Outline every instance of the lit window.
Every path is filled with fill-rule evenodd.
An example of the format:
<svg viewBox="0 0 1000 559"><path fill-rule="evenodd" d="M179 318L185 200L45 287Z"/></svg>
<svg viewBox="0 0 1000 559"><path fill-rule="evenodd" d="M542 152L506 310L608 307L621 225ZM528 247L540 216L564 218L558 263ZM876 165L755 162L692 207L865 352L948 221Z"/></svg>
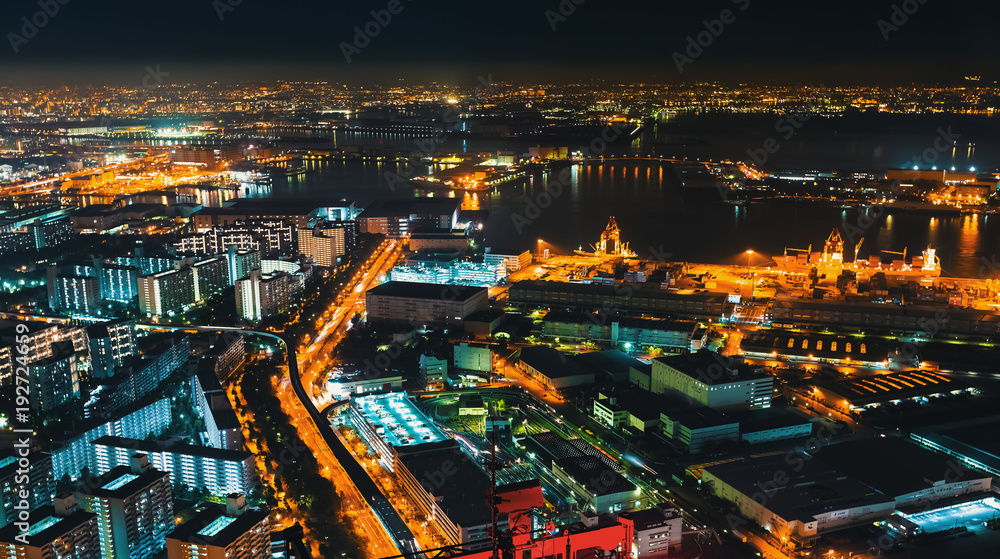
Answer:
<svg viewBox="0 0 1000 559"><path fill-rule="evenodd" d="M866 344L861 344L860 350L861 354L866 354Z"/></svg>
<svg viewBox="0 0 1000 559"><path fill-rule="evenodd" d="M834 353L837 349L838 342L834 341L832 342L831 343L831 347L830 351L834 351Z"/></svg>
<svg viewBox="0 0 1000 559"><path fill-rule="evenodd" d="M804 340L803 339L802 348L803 349L808 349L808 345L809 345L808 339Z"/></svg>
<svg viewBox="0 0 1000 559"><path fill-rule="evenodd" d="M788 348L793 348L794 346L794 342L795 342L794 338L790 338L788 344Z"/></svg>
<svg viewBox="0 0 1000 559"><path fill-rule="evenodd" d="M823 345L823 341L821 340L820 339L817 343L817 345L816 349L818 350L822 350Z"/></svg>
<svg viewBox="0 0 1000 559"><path fill-rule="evenodd" d="M847 353L851 353L852 349L852 345L849 341L847 344L846 342L846 351Z"/></svg>

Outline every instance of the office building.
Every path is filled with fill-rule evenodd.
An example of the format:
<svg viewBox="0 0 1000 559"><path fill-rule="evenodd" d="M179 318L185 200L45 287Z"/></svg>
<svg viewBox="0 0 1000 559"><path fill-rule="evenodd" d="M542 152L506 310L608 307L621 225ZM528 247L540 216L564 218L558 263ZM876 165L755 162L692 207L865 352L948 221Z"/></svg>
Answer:
<svg viewBox="0 0 1000 559"><path fill-rule="evenodd" d="M234 494L226 496L226 504L211 504L172 532L167 537L167 559L271 559L271 546L268 514L263 511L252 510L247 507L244 495Z"/></svg>
<svg viewBox="0 0 1000 559"><path fill-rule="evenodd" d="M146 559L162 553L166 543L166 535L173 527L173 502L170 484L170 473L153 468L146 455L133 453L127 464L107 469L104 474L81 485L74 494L81 508L96 515L102 556L106 559Z"/></svg>
<svg viewBox="0 0 1000 559"><path fill-rule="evenodd" d="M485 252L484 259L485 263L490 264L499 264L503 265L506 271L505 275L509 275L530 265L531 263L531 254L529 250L507 249L495 249L491 247L487 247Z"/></svg>
<svg viewBox="0 0 1000 559"><path fill-rule="evenodd" d="M420 283L398 282L392 281L373 288L366 292L368 319L374 322L392 322L431 326L460 326L467 317L476 312L488 309L488 289L482 287L448 286Z"/></svg>
<svg viewBox="0 0 1000 559"><path fill-rule="evenodd" d="M454 346L454 364L456 369L484 372L492 372L492 353L489 346L473 345L466 343L460 343Z"/></svg>
<svg viewBox="0 0 1000 559"><path fill-rule="evenodd" d="M678 511L665 502L652 508L630 513L630 517L634 523L634 539L633 556L639 558L668 556L673 553L679 552L682 544L683 518Z"/></svg>
<svg viewBox="0 0 1000 559"><path fill-rule="evenodd" d="M26 457L21 457L13 448L0 453L0 493L2 493L3 513L0 517L0 527L16 521L20 510L34 511L46 505L50 505L55 494L55 481L51 456L33 451ZM28 509L14 509L22 501L19 492L23 490L30 491L27 497ZM22 459L27 462L27 469L22 462Z"/></svg>
<svg viewBox="0 0 1000 559"><path fill-rule="evenodd" d="M451 262L430 266L414 266L398 265L390 271L389 276L391 281L474 286L495 286L506 277L506 272L502 264L491 264L471 262Z"/></svg>
<svg viewBox="0 0 1000 559"><path fill-rule="evenodd" d="M138 278L140 312L152 316L161 316L182 311L196 302L195 279L193 270L190 266L175 270L167 270L148 276Z"/></svg>
<svg viewBox="0 0 1000 559"><path fill-rule="evenodd" d="M0 559L102 559L99 531L98 515L81 509L77 504L73 494L57 498L54 505L47 505L32 512L27 519L28 527L28 536L26 544L19 526L10 523L0 529Z"/></svg>
<svg viewBox="0 0 1000 559"><path fill-rule="evenodd" d="M659 394L673 389L706 406L722 410L758 409L770 407L773 393L773 378L758 368L747 365L737 358L725 357L707 350L701 350L696 353L653 359L650 391Z"/></svg>
<svg viewBox="0 0 1000 559"><path fill-rule="evenodd" d="M256 484L254 457L249 452L198 446L178 442L146 441L106 435L93 441L93 451L100 471L128 464L132 454L139 452L148 455L151 463L156 469L170 473L171 481L175 486L206 490L213 495L222 496L232 493L250 494Z"/></svg>
<svg viewBox="0 0 1000 559"><path fill-rule="evenodd" d="M278 220L294 226L295 230L300 230L308 228L310 224L323 216L324 208L317 208L312 202L292 199L280 200L270 199L239 199L224 208L204 208L193 215L194 231L203 233L216 226L229 226L259 220L273 221Z"/></svg>
<svg viewBox="0 0 1000 559"><path fill-rule="evenodd" d="M273 219L255 219L236 222L225 226L214 226L207 230L184 237L172 245L179 253L200 256L220 254L225 252L230 245L243 252L256 251L268 257L292 256L295 252L295 227L281 220Z"/></svg>

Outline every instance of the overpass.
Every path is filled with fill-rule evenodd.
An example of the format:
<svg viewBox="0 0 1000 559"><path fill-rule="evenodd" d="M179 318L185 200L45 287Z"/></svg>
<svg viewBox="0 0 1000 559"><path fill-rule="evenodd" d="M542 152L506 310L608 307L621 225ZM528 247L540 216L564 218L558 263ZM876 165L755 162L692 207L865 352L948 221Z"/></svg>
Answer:
<svg viewBox="0 0 1000 559"><path fill-rule="evenodd" d="M288 366L290 381L295 394L309 414L318 431L332 452L387 533L391 536L401 550L410 553L416 553L420 551L414 536L393 506L369 475L337 437L325 415L321 414L311 400L302 384L295 352L289 350L293 345L277 334L231 327L178 326L149 324L136 324L137 328L154 331L177 331L210 333L231 331L272 339L285 350Z"/></svg>

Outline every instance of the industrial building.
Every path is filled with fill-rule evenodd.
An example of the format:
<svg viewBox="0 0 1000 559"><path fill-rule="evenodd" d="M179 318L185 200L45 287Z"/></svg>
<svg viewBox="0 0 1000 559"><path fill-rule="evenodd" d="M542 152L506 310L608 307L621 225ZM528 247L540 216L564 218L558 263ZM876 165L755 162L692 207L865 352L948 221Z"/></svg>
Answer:
<svg viewBox="0 0 1000 559"><path fill-rule="evenodd" d="M875 368L885 368L888 364L890 352L889 344L877 339L855 336L841 336L799 332L767 331L758 331L746 334L741 340L740 348L745 357L760 359L775 359L809 361L839 365Z"/></svg>
<svg viewBox="0 0 1000 559"><path fill-rule="evenodd" d="M513 283L509 290L509 303L516 307L547 307L580 309L590 311L594 309L615 309L619 312L634 312L666 317L677 315L701 318L718 319L725 315L729 307L728 293L692 292L688 293L633 286L624 287L620 286L525 280Z"/></svg>
<svg viewBox="0 0 1000 559"><path fill-rule="evenodd" d="M366 293L366 305L369 322L392 322L431 326L461 326L466 318L476 312L488 309L488 289L482 287L450 286L392 281L370 289Z"/></svg>
<svg viewBox="0 0 1000 559"><path fill-rule="evenodd" d="M714 495L737 505L744 517L754 521L779 538L804 542L829 532L887 519L899 509L910 510L915 506L928 507L937 502L980 498L990 491L992 476L957 467L945 457L898 438L887 437L852 441L825 446L816 453L797 452L792 454L764 455L708 466L704 471L701 483Z"/></svg>
<svg viewBox="0 0 1000 559"><path fill-rule="evenodd" d="M492 515L483 497L490 486L489 478L462 449L457 441L449 438L408 399L405 392L353 397L350 412L351 422L368 446L378 454L383 465L390 471L394 471L406 491L427 517L436 521L452 545L465 544L486 538L492 521ZM483 542L471 548L483 547Z"/></svg>
<svg viewBox="0 0 1000 559"><path fill-rule="evenodd" d="M484 260L487 264L502 264L506 270L506 275L514 274L513 273L529 266L532 260L530 251L518 249L508 249L488 247L485 249Z"/></svg>
<svg viewBox="0 0 1000 559"><path fill-rule="evenodd" d="M542 336L549 339L586 340L619 344L629 344L634 348L645 347L673 348L680 350L692 350L692 334L699 328L696 322L659 319L612 316L605 313L550 311L542 320Z"/></svg>
<svg viewBox="0 0 1000 559"><path fill-rule="evenodd" d="M988 473L994 476L1000 476L1000 447L995 436L996 431L1000 426L1000 421L991 421L971 426L966 426L937 432L927 429L914 431L909 437L916 443L931 450L954 458L954 466L965 467Z"/></svg>
<svg viewBox="0 0 1000 559"><path fill-rule="evenodd" d="M697 454L727 446L735 445L739 441L740 433L740 425L738 421L719 412L709 407L690 408L660 412L660 422L664 436L674 441L676 445L685 449L691 454Z"/></svg>
<svg viewBox="0 0 1000 559"><path fill-rule="evenodd" d="M737 358L725 357L707 350L701 350L696 353L653 359L649 391L657 394L675 390L706 406L723 410L758 409L770 407L773 393L773 378L761 369L747 365Z"/></svg>
<svg viewBox="0 0 1000 559"><path fill-rule="evenodd" d="M1000 333L1000 313L992 311L911 304L903 306L893 304L815 300L776 300L770 309L770 321L775 325L785 325L814 324L826 326L833 325L902 332L926 333L928 324L936 324L936 331L948 334L965 334L981 336L994 336Z"/></svg>
<svg viewBox="0 0 1000 559"><path fill-rule="evenodd" d="M822 381L813 383L810 396L814 399L833 409L849 414L891 403L909 400L923 402L932 397L965 393L972 394L976 390L964 382L939 373L926 371L910 371L881 375L861 376L839 381Z"/></svg>
<svg viewBox="0 0 1000 559"><path fill-rule="evenodd" d="M595 383L595 372L583 366L570 357L548 346L531 346L521 350L519 359L514 365L526 375L535 379L549 389L560 389Z"/></svg>
<svg viewBox="0 0 1000 559"><path fill-rule="evenodd" d="M507 272L502 264L492 264L461 261L432 266L414 266L398 265L389 272L389 276L392 281L475 286L495 286L506 277Z"/></svg>

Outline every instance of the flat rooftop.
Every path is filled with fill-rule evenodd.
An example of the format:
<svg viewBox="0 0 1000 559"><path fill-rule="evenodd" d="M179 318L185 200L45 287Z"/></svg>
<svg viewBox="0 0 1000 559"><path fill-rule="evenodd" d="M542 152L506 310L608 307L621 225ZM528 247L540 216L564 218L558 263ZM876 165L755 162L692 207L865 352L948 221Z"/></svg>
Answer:
<svg viewBox="0 0 1000 559"><path fill-rule="evenodd" d="M594 374L574 360L555 349L548 346L531 346L521 350L520 357L521 362L537 370L550 379L562 378L583 375Z"/></svg>
<svg viewBox="0 0 1000 559"><path fill-rule="evenodd" d="M400 449L398 460L413 476L416 480L420 484L434 496L438 505L452 522L459 526L477 526L489 523L493 517L486 501L486 495L491 486L490 477L462 451L457 441L449 439L432 445ZM455 470L454 475L440 476L440 471L444 463L452 463Z"/></svg>
<svg viewBox="0 0 1000 559"><path fill-rule="evenodd" d="M362 396L352 398L352 405L389 445L395 448L443 441L449 438L408 399L403 391L385 394Z"/></svg>
<svg viewBox="0 0 1000 559"><path fill-rule="evenodd" d="M741 360L722 356L714 352L703 349L695 353L655 358L652 362L662 364L707 385L719 385L750 380L767 377L761 368L748 365ZM720 374L711 374L718 371Z"/></svg>
<svg viewBox="0 0 1000 559"><path fill-rule="evenodd" d="M187 522L172 531L166 538L182 541L201 544L210 540L214 546L227 547L267 517L267 513L261 511L247 510L238 516L227 516L225 505L214 504L201 511Z"/></svg>
<svg viewBox="0 0 1000 559"><path fill-rule="evenodd" d="M820 451L817 458L847 475L864 483L885 494L896 497L931 488L934 483L947 480L951 482L966 481L991 477L966 468L955 467L953 458L932 451L901 438L886 437L846 442L827 446Z"/></svg>
<svg viewBox="0 0 1000 559"><path fill-rule="evenodd" d="M925 396L968 390L970 386L964 382L949 377L940 373L925 371L913 371L858 378L835 382L824 382L814 383L817 388L830 392L849 401L853 406L857 407Z"/></svg>
<svg viewBox="0 0 1000 559"><path fill-rule="evenodd" d="M465 301L482 294L488 294L488 289L484 287L476 287L453 285L445 285L426 283L390 281L368 290L366 294L382 296L432 300L455 301Z"/></svg>

